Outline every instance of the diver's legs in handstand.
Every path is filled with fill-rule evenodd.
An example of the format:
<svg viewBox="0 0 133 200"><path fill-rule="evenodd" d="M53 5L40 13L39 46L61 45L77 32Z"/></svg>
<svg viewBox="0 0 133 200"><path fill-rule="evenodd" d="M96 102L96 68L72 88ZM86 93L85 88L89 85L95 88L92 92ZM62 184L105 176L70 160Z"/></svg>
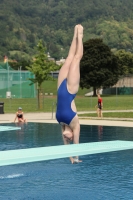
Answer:
<svg viewBox="0 0 133 200"><path fill-rule="evenodd" d="M77 28L77 37L78 35L76 49L75 54L72 61L71 62L67 72L68 72L67 77L67 88L69 92L73 94L77 93L79 87L80 75L80 68L79 70L80 61L83 55L83 46L82 42L83 34L83 27L80 25L78 25ZM80 126L77 114L72 120L68 127L67 125L62 126L62 132L64 143L65 144L71 143L70 142L70 140L73 140L74 145L79 143L80 127ZM70 159L72 163L77 162L81 162L78 158L78 156L77 156L74 158L70 157ZM74 101L72 101L71 108L72 106L72 110L76 112L76 107Z"/></svg>
<svg viewBox="0 0 133 200"><path fill-rule="evenodd" d="M70 68L72 62L76 53L77 49L78 32L78 26L80 25L76 25L74 29L74 33L72 42L69 50L68 57L67 57L65 62L61 68L59 73L58 80L58 87L59 87L63 80L68 77L68 75ZM73 138L72 131L69 126L64 126L64 128L62 128L62 133L64 136L65 137L69 139Z"/></svg>
<svg viewBox="0 0 133 200"><path fill-rule="evenodd" d="M83 55L83 46L82 42L83 34L83 27L80 25L78 25L78 34L77 47L76 52L70 67L67 79L67 85L69 92L74 94L78 91L80 78L80 68L79 70L80 61ZM65 130L63 131L63 135L68 136L66 137L71 138L71 132L73 135L73 143L78 144L79 142L80 125L79 122L77 114L72 121L70 126L69 127L65 126ZM76 113L76 107L74 101L72 103L72 108Z"/></svg>
<svg viewBox="0 0 133 200"><path fill-rule="evenodd" d="M78 25L76 25L74 29L74 33L71 45L69 51L69 52L64 64L63 65L60 70L58 78L58 87L59 87L63 80L67 78L69 70L71 63L72 62L76 52L77 46L77 37Z"/></svg>
<svg viewBox="0 0 133 200"><path fill-rule="evenodd" d="M72 63L71 61L71 65L68 73L67 82L69 92L73 94L77 93L79 88L80 74L80 61L83 55L83 44L82 40L83 36L83 27L80 25L78 25L78 39L76 53L74 57Z"/></svg>
<svg viewBox="0 0 133 200"><path fill-rule="evenodd" d="M67 83L69 85L67 85L69 92L74 94L77 93L79 87L80 75L80 61L83 55L83 44L82 40L83 36L83 27L80 25L78 25L78 43L76 53L70 67L67 80L68 80ZM79 143L80 127L78 116L76 115L73 119L70 124L70 128L72 129L73 133L73 143L77 144ZM76 107L74 102L73 100L71 107L72 105L72 109L76 112Z"/></svg>

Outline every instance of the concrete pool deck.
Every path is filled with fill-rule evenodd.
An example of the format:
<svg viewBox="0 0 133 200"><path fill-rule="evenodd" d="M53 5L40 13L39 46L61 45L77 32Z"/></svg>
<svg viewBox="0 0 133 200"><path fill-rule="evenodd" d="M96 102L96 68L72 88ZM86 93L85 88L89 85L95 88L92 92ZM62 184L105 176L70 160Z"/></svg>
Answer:
<svg viewBox="0 0 133 200"><path fill-rule="evenodd" d="M95 118L85 118L81 117L83 118L79 118L80 124L89 125L95 125L112 126L129 127L133 127L133 118L128 119L126 118L105 118L101 119ZM48 123L57 123L56 119L55 118L55 112L54 114L50 113L25 113L24 116L27 120L27 122L31 122ZM14 123L15 114L9 114L5 113L7 114L0 114L0 123Z"/></svg>

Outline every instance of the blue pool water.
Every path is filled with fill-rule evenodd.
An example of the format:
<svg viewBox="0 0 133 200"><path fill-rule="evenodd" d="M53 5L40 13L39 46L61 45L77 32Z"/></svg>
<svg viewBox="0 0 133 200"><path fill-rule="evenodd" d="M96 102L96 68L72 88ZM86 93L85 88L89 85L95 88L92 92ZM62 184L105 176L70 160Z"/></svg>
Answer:
<svg viewBox="0 0 133 200"><path fill-rule="evenodd" d="M122 151L107 153L84 156L79 157L84 161L81 163L72 165L68 158L47 161L0 167L0 200L128 200L133 200L133 150L125 150L127 151ZM4 131L0 132L0 150L4 151L5 150L17 149L46 146L59 145L63 144L60 127L58 124L30 123L26 124L22 124L20 130ZM133 128L132 128L101 126L97 126L82 125L81 130L80 143L116 140L124 140L133 141ZM15 126L15 124L0 124L3 126ZM20 125L16 123L16 127Z"/></svg>

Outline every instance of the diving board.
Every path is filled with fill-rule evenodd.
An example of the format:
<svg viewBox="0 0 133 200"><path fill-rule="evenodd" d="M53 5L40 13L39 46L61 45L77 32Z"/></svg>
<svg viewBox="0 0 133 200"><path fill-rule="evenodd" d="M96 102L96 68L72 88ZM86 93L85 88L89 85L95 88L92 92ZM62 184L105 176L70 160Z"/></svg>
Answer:
<svg viewBox="0 0 133 200"><path fill-rule="evenodd" d="M0 126L0 132L5 131L18 130L22 129L20 128L22 127L18 127L8 126Z"/></svg>
<svg viewBox="0 0 133 200"><path fill-rule="evenodd" d="M11 150L4 151L0 151L0 166L17 164L33 162L40 161L48 160L52 159L56 159L74 156L79 156L84 155L101 153L117 151L124 150L133 149L133 142L131 141L123 141L117 140L115 141L110 141L98 142L86 143L67 145L51 146L47 147L31 148L27 149Z"/></svg>

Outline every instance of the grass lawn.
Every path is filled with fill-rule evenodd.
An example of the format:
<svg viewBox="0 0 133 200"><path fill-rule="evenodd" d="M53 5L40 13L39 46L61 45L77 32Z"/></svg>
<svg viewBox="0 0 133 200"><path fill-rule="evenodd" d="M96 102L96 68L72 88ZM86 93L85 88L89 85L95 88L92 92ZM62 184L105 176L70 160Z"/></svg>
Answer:
<svg viewBox="0 0 133 200"><path fill-rule="evenodd" d="M52 95L56 95L57 93L57 80L56 79L52 81L44 81L42 85L43 91L45 93L49 93L47 94L52 93L54 94ZM79 96L83 96L87 93L91 91L92 90L87 89L83 89L79 88L79 90L77 94Z"/></svg>
<svg viewBox="0 0 133 200"><path fill-rule="evenodd" d="M38 105L37 100L36 98L16 99L1 99L1 102L4 102L4 112L7 113L15 113L17 111L18 107L22 107L23 111L26 112L52 112L52 109L56 110L55 109L56 98L54 97L45 97L43 101L43 98L41 102L41 107L38 111Z"/></svg>
<svg viewBox="0 0 133 200"><path fill-rule="evenodd" d="M56 106L56 100L57 102L56 96L44 96L44 100L42 97L41 102L41 107L38 111L37 104L37 99L35 98L16 99L0 99L0 102L4 102L4 109L5 113L12 113L16 112L17 108L20 106L23 108L24 112L52 112L52 110L53 108L55 112ZM103 96L103 110L126 110L133 109L133 95L126 95L120 96ZM77 108L78 111L96 111L95 105L97 104L97 97L84 97L83 95L81 96L77 96L75 100L75 101Z"/></svg>
<svg viewBox="0 0 133 200"><path fill-rule="evenodd" d="M118 96L102 96L103 102L103 110L126 110L133 109L133 95L120 95ZM96 107L97 101L97 97L76 97L75 101L77 106L77 110L79 111L83 111L96 110L95 105Z"/></svg>
<svg viewBox="0 0 133 200"><path fill-rule="evenodd" d="M56 107L57 97L56 99L57 89L57 80L53 80L55 81L45 81L42 86L43 90L43 94L48 93L48 94L53 93L53 96L47 96L41 97L41 104L40 109L38 109L38 105L37 98L21 98L23 99L18 98L8 99L2 98L1 97L0 102L4 102L4 112L7 113L12 113L16 112L17 108L20 106L22 107L24 112L50 112L55 111ZM133 109L133 95L115 95L113 96L102 96L103 102L103 110L126 110ZM78 111L94 111L96 110L95 106L97 103L97 97L85 97L84 95L90 91L86 89L83 90L80 88L78 93L75 99L76 106Z"/></svg>
<svg viewBox="0 0 133 200"><path fill-rule="evenodd" d="M109 112L107 113L103 113L103 117L112 118L133 118L133 112ZM97 114L95 113L89 113L87 114L81 114L78 116L83 117L97 117Z"/></svg>

